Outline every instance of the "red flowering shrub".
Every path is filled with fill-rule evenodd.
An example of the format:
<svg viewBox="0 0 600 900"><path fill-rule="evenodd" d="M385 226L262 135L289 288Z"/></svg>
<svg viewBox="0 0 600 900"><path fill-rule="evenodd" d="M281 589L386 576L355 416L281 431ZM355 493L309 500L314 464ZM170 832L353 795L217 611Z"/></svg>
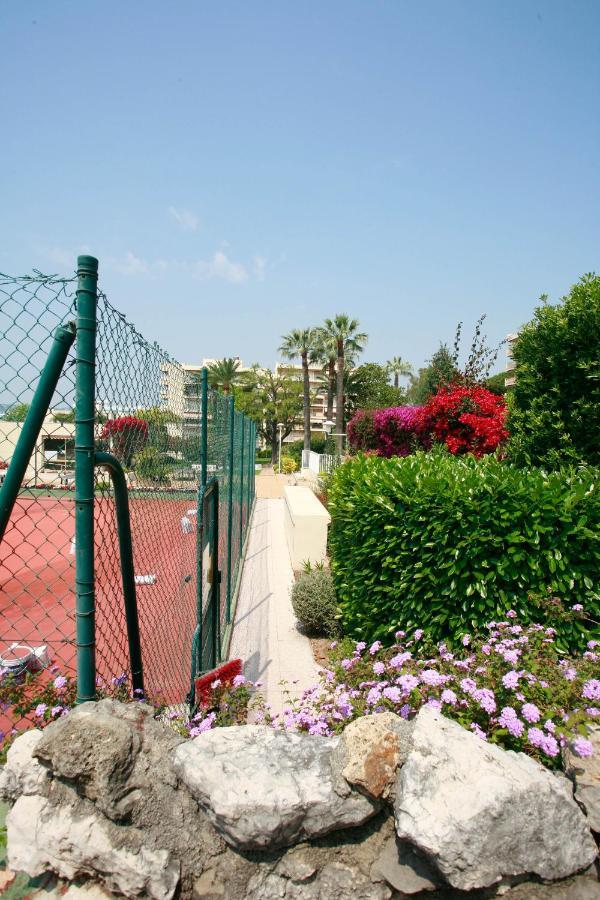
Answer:
<svg viewBox="0 0 600 900"><path fill-rule="evenodd" d="M359 410L347 424L347 437L351 448L356 451L373 451L377 448L374 426L374 410Z"/></svg>
<svg viewBox="0 0 600 900"><path fill-rule="evenodd" d="M101 439L111 439L112 450L125 467L129 467L134 453L139 452L145 447L148 437L148 422L133 416L124 416L108 420L102 428Z"/></svg>
<svg viewBox="0 0 600 900"><path fill-rule="evenodd" d="M494 451L508 436L506 425L506 404L503 398L480 386L453 385L439 390L437 394L430 399L422 411L421 420L421 427L440 443L444 443L452 454L472 453L477 457Z"/></svg>

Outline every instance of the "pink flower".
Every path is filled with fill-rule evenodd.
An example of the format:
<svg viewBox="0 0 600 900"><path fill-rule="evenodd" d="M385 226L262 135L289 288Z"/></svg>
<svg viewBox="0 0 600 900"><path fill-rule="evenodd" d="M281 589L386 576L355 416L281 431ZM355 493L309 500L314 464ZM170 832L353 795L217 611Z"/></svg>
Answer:
<svg viewBox="0 0 600 900"><path fill-rule="evenodd" d="M522 708L521 712L523 717L527 722L532 723L538 722L541 716L540 712L536 705L531 703L526 703Z"/></svg>
<svg viewBox="0 0 600 900"><path fill-rule="evenodd" d="M512 609L506 612L507 619L508 618L515 618L517 617L517 613L513 610Z"/></svg>
<svg viewBox="0 0 600 900"><path fill-rule="evenodd" d="M424 633L422 629L417 629L414 633L414 640L416 641L420 640L423 634Z"/></svg>
<svg viewBox="0 0 600 900"><path fill-rule="evenodd" d="M502 677L502 683L505 688L509 689L513 689L517 687L519 682L519 676L517 672L512 669Z"/></svg>
<svg viewBox="0 0 600 900"><path fill-rule="evenodd" d="M594 749L591 741L582 737L577 737L572 744L572 749L576 755L583 758L590 757L594 754Z"/></svg>
<svg viewBox="0 0 600 900"><path fill-rule="evenodd" d="M377 640L371 646L369 650L370 655L374 655L381 649L382 645L381 641Z"/></svg>
<svg viewBox="0 0 600 900"><path fill-rule="evenodd" d="M460 682L460 686L464 692L468 694L472 694L477 688L477 684L473 679L469 678L463 678Z"/></svg>
<svg viewBox="0 0 600 900"><path fill-rule="evenodd" d="M38 704L34 712L35 717L39 718L43 717L47 709L47 705L43 703L39 703L41 704Z"/></svg>
<svg viewBox="0 0 600 900"><path fill-rule="evenodd" d="M453 690L449 689L443 690L440 698L442 703L448 704L452 706L456 705L457 701L457 696Z"/></svg>
<svg viewBox="0 0 600 900"><path fill-rule="evenodd" d="M241 674L239 674L234 677L233 682L232 682L234 687L238 687L243 685L247 682L246 681L245 677Z"/></svg>
<svg viewBox="0 0 600 900"><path fill-rule="evenodd" d="M406 694L408 693L418 686L419 682L418 678L411 674L407 674L400 676L397 682Z"/></svg>
<svg viewBox="0 0 600 900"><path fill-rule="evenodd" d="M399 669L410 659L412 655L410 652L407 651L396 655L389 661L389 668Z"/></svg>
<svg viewBox="0 0 600 900"><path fill-rule="evenodd" d="M480 726L474 722L470 724L470 728L474 733L477 737L487 742L487 737L486 732L482 730Z"/></svg>
<svg viewBox="0 0 600 900"><path fill-rule="evenodd" d="M399 703L402 697L402 693L399 688L391 686L384 688L383 692L383 696L387 699L394 703Z"/></svg>
<svg viewBox="0 0 600 900"><path fill-rule="evenodd" d="M434 669L425 669L420 674L421 681L425 684L431 686L441 686L447 679L447 677L442 675Z"/></svg>
<svg viewBox="0 0 600 900"><path fill-rule="evenodd" d="M64 676L60 675L54 679L54 687L58 690L64 688L67 684L67 680Z"/></svg>
<svg viewBox="0 0 600 900"><path fill-rule="evenodd" d="M592 700L600 700L600 680L596 679L592 679L584 683L582 691L582 696L587 699Z"/></svg>
<svg viewBox="0 0 600 900"><path fill-rule="evenodd" d="M383 662L379 661L378 661L373 664L373 671L375 675L382 675L385 671L385 666Z"/></svg>

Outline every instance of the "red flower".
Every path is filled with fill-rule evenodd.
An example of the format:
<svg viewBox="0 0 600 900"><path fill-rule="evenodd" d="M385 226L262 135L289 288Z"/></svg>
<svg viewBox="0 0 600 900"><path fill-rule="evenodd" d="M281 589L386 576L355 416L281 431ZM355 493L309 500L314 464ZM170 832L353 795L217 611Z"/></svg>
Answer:
<svg viewBox="0 0 600 900"><path fill-rule="evenodd" d="M456 455L469 452L478 457L494 451L508 436L506 425L506 405L504 399L482 387L457 386L444 387L429 400L423 411L423 427L432 433L436 440L446 445L450 452Z"/></svg>

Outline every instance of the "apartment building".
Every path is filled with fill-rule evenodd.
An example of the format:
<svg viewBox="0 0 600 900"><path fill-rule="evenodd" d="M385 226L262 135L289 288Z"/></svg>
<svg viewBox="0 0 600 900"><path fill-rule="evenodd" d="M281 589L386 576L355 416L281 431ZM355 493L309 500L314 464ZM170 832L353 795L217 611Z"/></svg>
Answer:
<svg viewBox="0 0 600 900"><path fill-rule="evenodd" d="M311 396L311 435L320 438L323 434L323 425L327 417L327 387L323 377L323 366L319 364L309 365L309 384ZM287 374L297 378L301 381L303 377L302 366L298 364L294 364L287 362L277 362L275 369L277 375ZM288 442L303 440L304 434L303 420L301 416L298 424L292 432L284 441ZM335 419L336 400L334 395L333 406L333 419Z"/></svg>
<svg viewBox="0 0 600 900"><path fill-rule="evenodd" d="M513 348L518 336L518 333L509 333L506 338L505 386L510 387L516 383L516 363L513 357Z"/></svg>

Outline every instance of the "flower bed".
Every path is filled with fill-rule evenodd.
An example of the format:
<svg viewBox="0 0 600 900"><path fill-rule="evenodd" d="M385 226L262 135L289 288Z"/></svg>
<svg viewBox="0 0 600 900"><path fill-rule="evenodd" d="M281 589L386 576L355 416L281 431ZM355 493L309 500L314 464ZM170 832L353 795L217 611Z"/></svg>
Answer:
<svg viewBox="0 0 600 900"><path fill-rule="evenodd" d="M444 644L432 645L419 628L409 636L399 630L393 647L384 649L378 640L369 646L364 642L353 643L348 640L332 644L331 664L319 684L304 693L300 700L287 706L277 723L288 729L324 735L340 733L352 719L378 712L391 711L408 720L425 704L440 710L482 739L531 756L551 768L559 767L561 750L568 742L574 753L584 758L593 752L585 724L600 720L600 642L590 640L584 653L575 659L563 655L555 643L555 629L538 624L521 626L514 611L509 611L505 620L490 623L481 636L465 635L456 649ZM567 618L581 614L580 608L562 613L557 605L557 614Z"/></svg>

